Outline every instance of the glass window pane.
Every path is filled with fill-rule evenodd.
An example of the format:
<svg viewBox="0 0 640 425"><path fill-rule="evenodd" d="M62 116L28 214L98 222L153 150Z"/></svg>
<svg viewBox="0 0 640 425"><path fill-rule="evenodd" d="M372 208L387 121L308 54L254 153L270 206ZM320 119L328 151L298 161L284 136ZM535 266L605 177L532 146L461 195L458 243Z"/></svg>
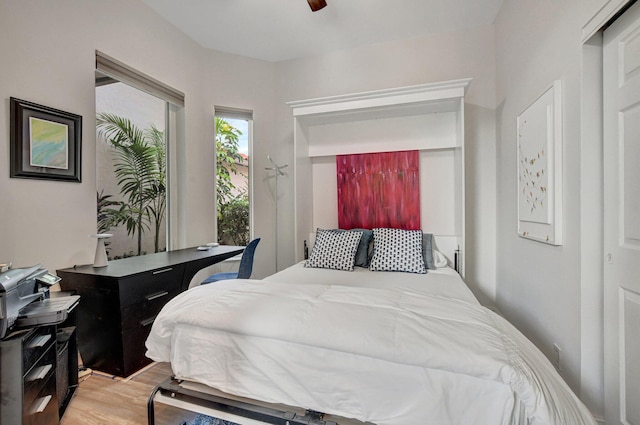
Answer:
<svg viewBox="0 0 640 425"><path fill-rule="evenodd" d="M110 233L114 235L107 242L108 258L113 259L162 251L166 250L167 243L166 206L167 202L165 121L167 102L120 82L96 86L97 135L96 142L97 217L99 233Z"/></svg>
<svg viewBox="0 0 640 425"><path fill-rule="evenodd" d="M218 241L223 244L244 246L249 242L251 233L250 224L250 177L250 169L249 152L250 142L249 119L243 119L218 115L216 119L216 180Z"/></svg>

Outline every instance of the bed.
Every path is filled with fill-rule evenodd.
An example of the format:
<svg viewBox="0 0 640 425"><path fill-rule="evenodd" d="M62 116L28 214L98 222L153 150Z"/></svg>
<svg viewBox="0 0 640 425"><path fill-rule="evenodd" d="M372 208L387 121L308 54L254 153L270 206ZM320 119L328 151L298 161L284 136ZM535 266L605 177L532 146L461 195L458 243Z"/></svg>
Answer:
<svg viewBox="0 0 640 425"><path fill-rule="evenodd" d="M169 302L157 317L147 343L147 356L156 361L169 362L179 382L191 383L247 400L298 407L360 422L381 425L463 424L468 425L595 425L591 415L538 349L501 316L480 305L458 274L449 267L426 268L426 273L380 271L354 266L349 271L306 266L309 259L262 280L232 280L192 288Z"/></svg>

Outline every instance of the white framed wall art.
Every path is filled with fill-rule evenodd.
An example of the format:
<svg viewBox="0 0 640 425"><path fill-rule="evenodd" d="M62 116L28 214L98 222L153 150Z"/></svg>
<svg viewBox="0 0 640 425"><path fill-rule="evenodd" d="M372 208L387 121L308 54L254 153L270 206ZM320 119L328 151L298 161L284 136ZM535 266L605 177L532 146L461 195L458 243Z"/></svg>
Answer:
<svg viewBox="0 0 640 425"><path fill-rule="evenodd" d="M562 148L562 83L557 79L550 88L517 117L517 122L518 224L518 234L522 237L554 245L562 245L562 171L563 167Z"/></svg>

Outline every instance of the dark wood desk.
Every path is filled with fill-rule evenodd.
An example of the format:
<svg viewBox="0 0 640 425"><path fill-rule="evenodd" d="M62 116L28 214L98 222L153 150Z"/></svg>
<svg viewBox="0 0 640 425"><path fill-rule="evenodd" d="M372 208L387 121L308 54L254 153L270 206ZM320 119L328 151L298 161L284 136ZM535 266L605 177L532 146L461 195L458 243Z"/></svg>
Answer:
<svg viewBox="0 0 640 425"><path fill-rule="evenodd" d="M242 253L245 247L231 246L217 246L205 251L198 251L196 247L110 261L106 267L95 268L91 265L86 265L57 270L62 290L74 292L82 297L78 313L78 345L84 366L119 376L128 376L151 362L145 355L145 342L155 318L163 306L171 299L188 288L193 277L201 269Z"/></svg>

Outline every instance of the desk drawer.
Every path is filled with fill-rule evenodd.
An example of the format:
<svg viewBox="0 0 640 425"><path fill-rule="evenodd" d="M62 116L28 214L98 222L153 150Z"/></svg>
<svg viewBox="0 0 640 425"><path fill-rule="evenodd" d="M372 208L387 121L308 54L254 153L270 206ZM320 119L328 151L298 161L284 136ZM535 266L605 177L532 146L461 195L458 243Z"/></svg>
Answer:
<svg viewBox="0 0 640 425"><path fill-rule="evenodd" d="M24 341L23 356L23 370L26 375L45 352L55 344L56 339L53 326L44 326L35 329L35 331Z"/></svg>
<svg viewBox="0 0 640 425"><path fill-rule="evenodd" d="M145 342L151 330L152 323L150 323L145 326L140 326L122 333L124 369L124 376L128 376L146 365L151 363L151 360L145 356L146 350Z"/></svg>
<svg viewBox="0 0 640 425"><path fill-rule="evenodd" d="M121 326L123 332L136 327L149 325L157 315L165 304L174 297L179 294L179 290L175 289L172 291L165 290L146 296L144 301L139 303L130 305L121 309Z"/></svg>
<svg viewBox="0 0 640 425"><path fill-rule="evenodd" d="M121 308L146 301L150 298L158 297L165 292L172 293L175 291L179 291L181 286L185 267L182 265L178 265L156 270L126 278L120 280L119 285L120 304Z"/></svg>

